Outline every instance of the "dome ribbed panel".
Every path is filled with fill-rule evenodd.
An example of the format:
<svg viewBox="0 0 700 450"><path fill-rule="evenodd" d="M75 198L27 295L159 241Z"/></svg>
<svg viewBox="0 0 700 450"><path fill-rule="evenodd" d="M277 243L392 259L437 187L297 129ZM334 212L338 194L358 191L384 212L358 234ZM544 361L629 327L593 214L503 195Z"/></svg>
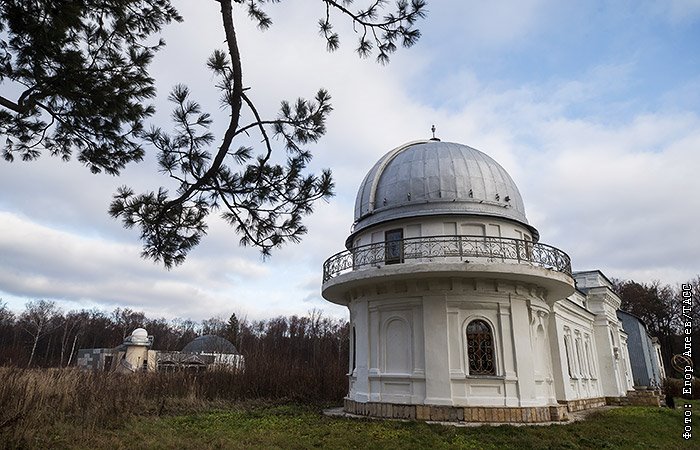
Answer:
<svg viewBox="0 0 700 450"><path fill-rule="evenodd" d="M473 214L506 218L528 225L522 199L517 187L507 172L497 162L487 155L466 145L437 141L422 141L399 147L381 158L368 173L358 191L355 209L355 232L373 224L406 217L445 214Z"/></svg>

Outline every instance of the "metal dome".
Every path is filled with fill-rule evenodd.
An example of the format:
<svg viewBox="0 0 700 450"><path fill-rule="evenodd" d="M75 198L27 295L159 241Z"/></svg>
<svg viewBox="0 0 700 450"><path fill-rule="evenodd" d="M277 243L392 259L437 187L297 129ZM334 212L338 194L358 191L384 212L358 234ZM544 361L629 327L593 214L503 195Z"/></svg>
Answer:
<svg viewBox="0 0 700 450"><path fill-rule="evenodd" d="M147 338L148 334L147 330L146 330L143 328L136 328L136 329L132 331L131 336L137 338Z"/></svg>
<svg viewBox="0 0 700 450"><path fill-rule="evenodd" d="M153 341L153 336L149 336L147 331L143 328L136 328L131 334L124 339L123 345L132 346L148 346L152 345Z"/></svg>
<svg viewBox="0 0 700 450"><path fill-rule="evenodd" d="M238 354L236 347L229 341L219 336L213 335L204 335L196 338L185 346L182 350L183 353L207 353L230 354Z"/></svg>
<svg viewBox="0 0 700 450"><path fill-rule="evenodd" d="M505 169L489 156L480 151L465 145L435 140L411 142L392 150L380 159L368 173L359 188L355 205L355 222L351 238L363 229L376 224L400 218L434 215L470 214L505 218L521 223L532 231L534 240L538 239L538 231L528 224L522 198L516 185Z"/></svg>

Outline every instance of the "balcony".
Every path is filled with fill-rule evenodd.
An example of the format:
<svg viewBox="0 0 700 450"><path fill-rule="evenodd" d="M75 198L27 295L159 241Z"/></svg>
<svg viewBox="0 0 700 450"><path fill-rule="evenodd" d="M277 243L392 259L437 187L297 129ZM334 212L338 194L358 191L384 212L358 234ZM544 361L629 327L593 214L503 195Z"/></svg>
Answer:
<svg viewBox="0 0 700 450"><path fill-rule="evenodd" d="M362 269L414 262L421 263L429 262L494 264L498 263L526 265L552 270L571 277L571 264L569 256L562 251L549 245L511 238L458 235L451 236L434 236L403 239L359 246L349 251L339 252L325 261L323 268L323 284L342 274Z"/></svg>

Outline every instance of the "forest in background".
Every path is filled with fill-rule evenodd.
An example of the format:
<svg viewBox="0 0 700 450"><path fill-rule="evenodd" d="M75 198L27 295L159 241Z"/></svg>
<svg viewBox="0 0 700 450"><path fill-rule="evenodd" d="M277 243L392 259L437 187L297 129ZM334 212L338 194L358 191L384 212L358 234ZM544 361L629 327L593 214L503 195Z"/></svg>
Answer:
<svg viewBox="0 0 700 450"><path fill-rule="evenodd" d="M232 314L227 321L216 316L199 322L188 319L149 318L142 312L124 308L117 308L109 314L98 309L63 312L52 300L34 300L27 303L23 312L16 315L0 301L0 365L22 367L66 367L75 365L77 350L83 348L112 348L118 346L135 328L144 327L154 338L153 349L163 351L178 351L199 335L217 335L230 340L249 363L262 357L286 361L290 364L306 364L310 366L344 367L343 372L347 369L348 355L348 324L346 320L327 317L318 310L312 310L305 316L292 316L250 321Z"/></svg>
<svg viewBox="0 0 700 450"><path fill-rule="evenodd" d="M289 364L314 364L337 367L342 376L347 370L349 345L347 321L323 316L319 310L311 310L307 316L293 316L251 321L233 314L227 319L214 317L198 322L187 319L148 318L144 313L126 308L118 308L109 313L97 309L63 312L52 300L33 300L26 304L24 311L16 315L0 300L0 365L22 367L65 367L75 365L75 356L79 348L112 348L118 346L135 328L144 327L154 338L153 350L178 351L197 336L211 334L227 338L250 363L252 358L268 357L285 361ZM659 338L667 371L671 368L670 360L672 356L685 350L686 323L690 321L690 335L694 342L700 342L700 275L685 283L673 286L659 282L641 283L631 280L612 279L613 288L622 300L622 309L635 315L644 321L650 334ZM700 345L693 345L693 361L700 360ZM690 299L683 297L683 285L690 287Z"/></svg>
<svg viewBox="0 0 700 450"><path fill-rule="evenodd" d="M700 274L687 282L675 285L664 284L659 281L654 281L650 283L641 283L631 280L612 279L613 289L622 300L620 309L633 314L644 322L650 335L658 338L660 343L667 376L681 378L682 374L675 372L672 368L671 359L674 355L687 351L686 338L690 337L695 344L692 348L692 361L700 361ZM696 376L700 375L698 365L695 364Z"/></svg>

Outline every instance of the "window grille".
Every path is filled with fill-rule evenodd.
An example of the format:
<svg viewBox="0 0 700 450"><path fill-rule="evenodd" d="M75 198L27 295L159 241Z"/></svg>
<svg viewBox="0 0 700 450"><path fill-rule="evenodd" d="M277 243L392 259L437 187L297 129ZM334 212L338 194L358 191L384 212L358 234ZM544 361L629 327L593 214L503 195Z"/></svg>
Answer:
<svg viewBox="0 0 700 450"><path fill-rule="evenodd" d="M466 336L467 334L467 350L469 362L469 375L496 375L494 359L494 351L492 331L488 324L482 320L473 320L467 327Z"/></svg>

